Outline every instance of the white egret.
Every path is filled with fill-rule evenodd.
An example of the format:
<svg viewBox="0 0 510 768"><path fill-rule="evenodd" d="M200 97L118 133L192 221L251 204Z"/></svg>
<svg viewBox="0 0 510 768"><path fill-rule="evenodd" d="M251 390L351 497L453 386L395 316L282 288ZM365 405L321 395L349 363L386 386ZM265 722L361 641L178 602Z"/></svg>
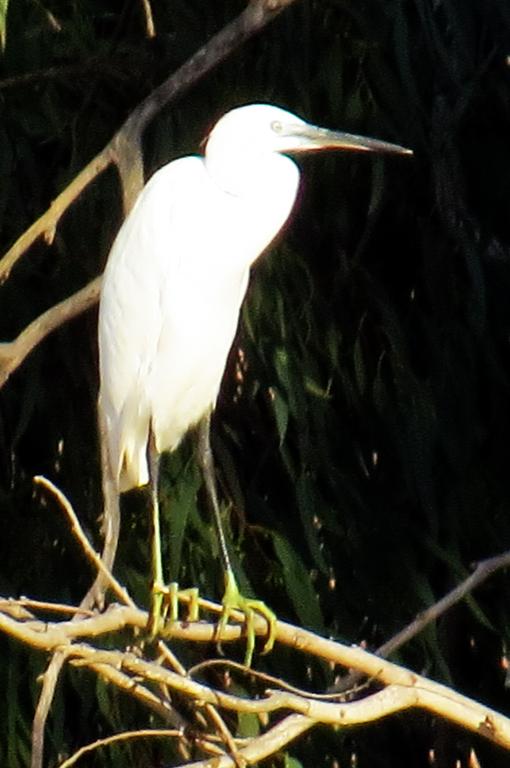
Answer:
<svg viewBox="0 0 510 768"><path fill-rule="evenodd" d="M274 616L265 605L239 595L221 528L209 441L208 419L215 405L229 349L234 338L251 266L271 243L289 217L297 195L300 175L297 165L287 154L327 149L340 149L410 154L410 150L381 141L328 130L311 125L287 111L268 104L252 104L232 110L221 118L209 135L203 156L187 156L169 163L152 176L120 230L109 255L102 286L99 315L100 383L99 406L106 434L109 463L119 493L151 482L154 580L151 612L153 628L158 623L161 608L162 570L159 540L158 467L160 453L174 450L191 427L206 419L199 446L205 480L214 511L226 581L221 629L235 606L249 618L255 609L267 618L271 627L265 650L273 646ZM253 630L247 626L249 660L253 647Z"/></svg>

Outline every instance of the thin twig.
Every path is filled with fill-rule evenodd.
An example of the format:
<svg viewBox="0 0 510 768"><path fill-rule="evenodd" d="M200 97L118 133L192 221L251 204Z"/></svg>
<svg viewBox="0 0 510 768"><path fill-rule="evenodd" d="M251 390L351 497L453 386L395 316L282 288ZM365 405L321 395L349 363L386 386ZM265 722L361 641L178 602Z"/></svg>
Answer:
<svg viewBox="0 0 510 768"><path fill-rule="evenodd" d="M94 612L90 610L85 610L72 605L43 601L22 597L18 599L9 598L8 600L0 599L0 611L4 611L11 607L17 606L25 608L29 607L34 610L39 610L52 613L69 614L74 615L78 613L84 616L93 616ZM27 612L26 619L34 619L33 615Z"/></svg>
<svg viewBox="0 0 510 768"><path fill-rule="evenodd" d="M319 700L330 701L345 700L347 696L355 693L359 693L366 685L356 687L347 691L341 691L329 693L315 693L296 687L276 676L247 667L243 664L227 659L210 659L195 665L188 670L188 676L192 678L200 672L216 667L231 669L235 670L258 681L278 687L282 690L290 692L303 697Z"/></svg>
<svg viewBox="0 0 510 768"><path fill-rule="evenodd" d="M84 552L89 560L97 571L101 573L108 585L117 596L122 603L131 607L135 607L134 603L124 587L120 584L106 567L103 562L100 556L90 544L81 527L72 506L64 494L49 480L42 476L34 476L35 483L44 487L54 495L70 522L72 532L79 542Z"/></svg>
<svg viewBox="0 0 510 768"><path fill-rule="evenodd" d="M418 614L411 623L378 648L376 654L386 658L422 631L426 626L435 621L454 605L464 599L477 587L497 571L510 566L510 549L502 554L494 556L478 563L473 573L433 605Z"/></svg>
<svg viewBox="0 0 510 768"><path fill-rule="evenodd" d="M247 765L252 765L279 752L285 747L316 724L314 720L306 716L291 714L283 719L276 725L261 735L252 739L245 747L239 750L239 756L244 759ZM235 768L234 760L229 756L225 756L214 760L214 768ZM211 768L211 761L200 761L186 765L186 768Z"/></svg>
<svg viewBox="0 0 510 768"><path fill-rule="evenodd" d="M37 85L44 81L61 79L67 81L81 77L89 79L92 73L106 79L110 76L122 81L128 81L130 74L122 69L124 62L129 58L133 59L138 52L136 48L122 56L92 56L70 65L56 65L23 73L0 79L0 91L27 86Z"/></svg>
<svg viewBox="0 0 510 768"><path fill-rule="evenodd" d="M115 743L136 739L153 738L178 738L182 737L181 731L174 729L139 729L141 730L127 731L101 739L82 747L78 750L70 757L60 764L58 768L70 768L77 763L79 759L85 755L96 750Z"/></svg>
<svg viewBox="0 0 510 768"><path fill-rule="evenodd" d="M83 288L68 298L53 306L29 324L13 341L0 343L0 389L7 380L13 371L17 369L32 350L52 332L59 327L94 305L98 300L101 281L101 277L97 277Z"/></svg>
<svg viewBox="0 0 510 768"><path fill-rule="evenodd" d="M42 686L32 724L32 744L30 768L42 768L44 749L44 734L47 717L52 703L57 682L61 671L65 661L65 652L60 650L53 655L47 668L42 677Z"/></svg>
<svg viewBox="0 0 510 768"><path fill-rule="evenodd" d="M42 678L42 686L33 721L32 732L31 768L42 768L44 749L44 732L47 718L54 695L58 679L66 658L66 651L59 648L54 654ZM118 583L90 544L81 527L77 517L70 503L62 492L49 480L41 476L36 476L34 481L48 490L55 496L71 524L71 530L77 539L86 555L98 571L104 581L124 603L133 607L134 604L124 588ZM89 589L82 602L81 608L89 609L93 603L92 597ZM75 624L82 618L77 610L71 623Z"/></svg>
<svg viewBox="0 0 510 768"><path fill-rule="evenodd" d="M229 753L233 760L237 768L244 768L244 763L239 754L238 749L233 737L216 707L209 703L205 705L205 710L211 719L217 731L220 735L227 748Z"/></svg>
<svg viewBox="0 0 510 768"><path fill-rule="evenodd" d="M510 549L502 553L479 562L473 572L469 576L433 605L421 612L405 627L378 648L375 653L382 658L387 658L421 632L427 626L438 619L442 615L460 601L469 596L471 592L488 578L499 570L510 567ZM357 685L361 677L360 672L352 672L340 678L331 688L331 692L344 692Z"/></svg>
<svg viewBox="0 0 510 768"><path fill-rule="evenodd" d="M155 29L154 21L152 11L149 0L141 0L141 3L144 16L146 36L149 38L154 38L156 34Z"/></svg>

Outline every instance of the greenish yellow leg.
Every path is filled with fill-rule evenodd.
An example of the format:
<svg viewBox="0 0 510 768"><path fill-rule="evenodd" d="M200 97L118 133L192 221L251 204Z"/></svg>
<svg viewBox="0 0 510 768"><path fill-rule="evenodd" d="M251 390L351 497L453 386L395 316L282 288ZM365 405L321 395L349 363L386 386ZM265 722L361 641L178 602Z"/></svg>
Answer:
<svg viewBox="0 0 510 768"><path fill-rule="evenodd" d="M159 635L164 624L164 614L163 610L164 600L164 587L161 586L154 583L151 592L151 602L147 627L149 638L152 641Z"/></svg>
<svg viewBox="0 0 510 768"><path fill-rule="evenodd" d="M162 611L164 591L161 549L158 488L159 484L159 456L156 448L152 428L150 432L147 453L149 471L151 508L151 565L153 578L148 626L148 637L152 640L159 634L164 622Z"/></svg>
<svg viewBox="0 0 510 768"><path fill-rule="evenodd" d="M149 638L152 640L158 635L163 627L165 619L164 602L165 588L163 584L159 526L159 510L156 510L156 514L153 513L153 527L152 548L152 563L153 581L151 593L151 603L149 615L148 628Z"/></svg>
<svg viewBox="0 0 510 768"><path fill-rule="evenodd" d="M245 658L245 664L250 667L255 644L254 614L257 613L267 620L269 628L268 636L262 652L266 653L270 651L274 645L276 630L276 618L274 614L262 601L246 598L240 593L231 566L225 537L222 526L221 517L217 496L213 461L210 440L210 412L202 421L199 426L198 443L198 460L202 470L204 481L216 528L225 577L225 591L222 603L223 609L217 628L216 634L219 644L228 621L234 610L238 610L245 613L247 642Z"/></svg>
<svg viewBox="0 0 510 768"><path fill-rule="evenodd" d="M221 642L221 637L234 611L240 611L245 614L246 630L246 649L244 662L246 666L250 667L255 645L255 639L254 618L256 613L265 618L268 624L268 635L262 651L263 654L270 652L274 645L276 633L276 616L262 601L244 597L239 590L233 573L230 568L225 574L225 592L222 602L223 610L217 626L217 632L218 642Z"/></svg>
<svg viewBox="0 0 510 768"><path fill-rule="evenodd" d="M151 503L151 563L153 578L148 626L149 639L153 640L156 636L163 634L168 615L170 623L178 621L179 615L179 596L184 597L188 599L187 621L197 621L199 612L198 599L198 591L195 587L179 592L177 582L172 582L167 588L163 583L158 486L159 488L159 456L151 427L149 435L147 454L149 472Z"/></svg>
<svg viewBox="0 0 510 768"><path fill-rule="evenodd" d="M153 640L158 635L164 623L164 617L162 612L165 589L163 582L160 536L159 517L159 506L157 498L157 490L151 489L152 505L151 563L153 578L148 626L149 639Z"/></svg>

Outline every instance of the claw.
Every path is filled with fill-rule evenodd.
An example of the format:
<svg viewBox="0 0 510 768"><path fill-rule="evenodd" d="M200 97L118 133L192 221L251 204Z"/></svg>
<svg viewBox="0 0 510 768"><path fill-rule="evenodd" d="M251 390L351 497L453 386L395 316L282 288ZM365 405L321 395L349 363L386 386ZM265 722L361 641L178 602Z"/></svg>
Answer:
<svg viewBox="0 0 510 768"><path fill-rule="evenodd" d="M256 613L265 618L268 624L268 635L262 651L263 655L270 652L274 645L276 634L276 615L267 607L263 601L244 597L240 592L233 573L229 569L225 576L225 593L222 601L223 609L217 628L218 645L220 644L222 634L232 614L237 610L243 612L245 616L246 634L246 649L244 663L250 668L255 646L255 639L254 618Z"/></svg>
<svg viewBox="0 0 510 768"><path fill-rule="evenodd" d="M154 584L152 591L151 606L147 628L150 640L154 640L157 636L168 634L167 628L179 620L179 601L183 598L187 600L188 606L186 621L193 622L199 619L199 594L197 588L190 588L179 591L177 582L173 582L166 586Z"/></svg>
<svg viewBox="0 0 510 768"><path fill-rule="evenodd" d="M270 652L274 645L276 634L276 615L262 601L244 597L240 592L233 574L229 569L225 577L225 591L222 603L223 609L216 630L218 645L220 644L222 635L232 615L237 611L241 611L245 617L246 649L244 662L246 666L250 668L255 647L255 614L260 614L268 623L268 634L262 650L262 655ZM186 620L190 622L198 621L199 615L199 595L197 587L179 591L177 582L173 582L166 586L155 583L152 590L151 605L147 627L150 641L159 636L168 636L171 632L171 625L179 620L179 601L184 598L188 604Z"/></svg>

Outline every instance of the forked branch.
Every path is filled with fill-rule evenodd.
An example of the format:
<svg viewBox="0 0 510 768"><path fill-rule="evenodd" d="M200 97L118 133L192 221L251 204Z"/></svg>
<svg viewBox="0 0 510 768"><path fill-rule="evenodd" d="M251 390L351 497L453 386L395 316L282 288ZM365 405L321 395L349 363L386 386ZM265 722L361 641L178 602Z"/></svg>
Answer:
<svg viewBox="0 0 510 768"><path fill-rule="evenodd" d="M145 645L141 643L136 654L124 647L106 651L100 646L103 636L119 636L120 630L132 630L133 643L142 637L147 624L147 613L137 607L111 574L107 574L108 583L125 604L112 606L104 613L85 612L68 621L71 607L53 605L50 615L62 613L64 620L40 621L35 614L42 609L48 615L48 606L34 601L0 601L0 631L23 644L53 654L57 673L62 663L85 667L125 694L133 696L150 713L156 713L166 728L177 725L176 740L184 751L186 744L187 722L170 706L167 691L176 693L194 703L190 709L200 715L200 750L209 755L216 751L218 765L231 766L258 761L287 745L301 733L318 724L345 726L371 722L409 708L423 709L491 740L510 751L510 719L487 707L446 687L355 646L347 646L283 622L277 622L276 640L299 653L328 662L335 674L339 668L352 670L366 681L363 686L334 696L325 692L310 693L293 688L282 680L266 678L236 664L236 674L252 676L252 684L258 686L257 697L249 698L212 686L197 678L205 665L187 671L161 646L161 655L155 660L145 655ZM180 643L213 643L216 639L216 621L178 622L169 625L164 633L177 650ZM221 711L263 715L267 724L266 731L248 741L240 741L223 730ZM69 502L49 481L39 477L37 481L54 495L69 519L73 533L89 560L99 568L103 567L87 541ZM243 636L242 614L235 614L233 619L240 623L228 626L222 638L223 645ZM507 561L508 554L488 561L488 566L477 570L479 581L482 570L486 575ZM217 616L222 609L221 605L201 599L202 611ZM266 622L259 616L255 628L258 635L267 633ZM196 726L192 744L197 745ZM195 764L205 768L206 760ZM180 602L190 600L186 593Z"/></svg>
<svg viewBox="0 0 510 768"><path fill-rule="evenodd" d="M165 81L148 95L133 111L111 140L55 199L50 206L16 241L0 260L0 285L7 280L13 268L35 241L42 237L47 243L51 243L61 217L93 180L113 163L117 166L120 175L124 213L130 210L143 185L143 163L141 149L141 140L144 130L158 112L214 68L247 40L258 32L295 0L252 0L241 14L221 30ZM13 341L0 344L0 388L33 349L51 332L70 319L81 313L97 302L100 288L99 276L72 296L49 309L33 322ZM146 16L148 29L152 16ZM147 13L150 8L149 4L143 4Z"/></svg>

